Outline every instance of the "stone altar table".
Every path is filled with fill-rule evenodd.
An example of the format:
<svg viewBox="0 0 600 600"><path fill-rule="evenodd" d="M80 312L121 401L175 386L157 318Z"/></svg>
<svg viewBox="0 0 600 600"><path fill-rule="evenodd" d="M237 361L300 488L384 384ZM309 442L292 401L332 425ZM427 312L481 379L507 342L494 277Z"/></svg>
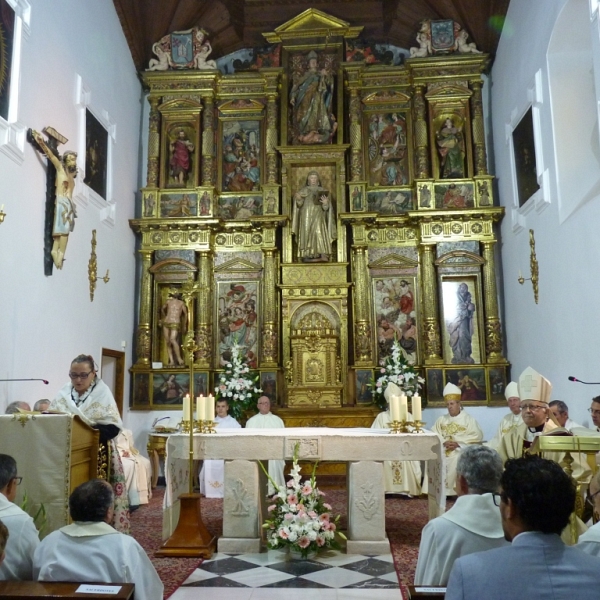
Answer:
<svg viewBox="0 0 600 600"><path fill-rule="evenodd" d="M385 534L385 510L383 476L383 461L429 460L429 519L434 518L445 512L445 457L441 438L433 432L390 434L388 430L320 428L287 428L267 430L218 429L216 434L194 434L194 459L225 459L225 481L223 515L223 535L218 542L218 552L240 553L260 551L262 525L266 512L266 477L255 460L283 459L292 460L295 444L299 443L299 460L348 462L348 553L375 554L389 553L389 543ZM167 486L164 502L163 537L168 538L177 524L179 508L178 495L188 492L189 462L189 436L185 434L170 435L167 446L166 473Z"/></svg>

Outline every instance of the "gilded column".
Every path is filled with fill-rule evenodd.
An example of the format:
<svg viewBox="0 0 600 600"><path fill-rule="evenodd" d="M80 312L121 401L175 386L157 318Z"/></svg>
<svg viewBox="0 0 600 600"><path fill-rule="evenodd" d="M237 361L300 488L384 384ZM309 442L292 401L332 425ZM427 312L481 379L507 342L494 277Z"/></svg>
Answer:
<svg viewBox="0 0 600 600"><path fill-rule="evenodd" d="M475 165L476 175L484 175L488 174L486 153L482 97L482 85L480 81L472 83L473 94L471 100L471 107L473 116L472 121L473 141L475 156Z"/></svg>
<svg viewBox="0 0 600 600"><path fill-rule="evenodd" d="M268 96L267 111L267 125L265 147L266 145L266 166L267 184L278 184L277 161L277 155L276 148L278 141L278 129L277 125L278 115L278 111L277 77L274 81L268 80L268 87L273 90Z"/></svg>
<svg viewBox="0 0 600 600"><path fill-rule="evenodd" d="M435 244L426 244L422 246L422 276L424 303L423 335L425 350L425 364L438 364L442 363L439 321L438 318L438 294L434 261L434 254Z"/></svg>
<svg viewBox="0 0 600 600"><path fill-rule="evenodd" d="M494 250L496 241L482 241L484 262L483 269L483 280L485 312L485 330L487 362L492 363L505 363L506 361L502 354L502 336L497 297L495 260Z"/></svg>
<svg viewBox="0 0 600 600"><path fill-rule="evenodd" d="M350 133L351 155L351 181L361 181L363 171L362 148L361 110L361 102L358 91L355 87L350 87Z"/></svg>
<svg viewBox="0 0 600 600"><path fill-rule="evenodd" d="M142 261L139 320L136 339L137 361L136 365L148 366L151 361L151 313L152 291L152 275L149 270L152 265L152 251L148 250L140 250Z"/></svg>
<svg viewBox="0 0 600 600"><path fill-rule="evenodd" d="M367 246L352 246L353 258L354 300L355 325L354 332L354 353L355 365L360 366L369 365L373 363L372 342L372 334L370 314L369 291L369 282L367 258Z"/></svg>
<svg viewBox="0 0 600 600"><path fill-rule="evenodd" d="M203 127L202 136L202 186L209 186L214 185L214 174L216 170L214 163L215 142L214 123L214 100L212 94L204 97Z"/></svg>
<svg viewBox="0 0 600 600"><path fill-rule="evenodd" d="M263 249L264 257L263 286L263 323L262 354L261 365L267 367L278 367L278 331L277 324L278 320L277 307L277 265L278 259L277 250L273 248Z"/></svg>
<svg viewBox="0 0 600 600"><path fill-rule="evenodd" d="M426 105L424 95L424 85L416 85L413 106L414 106L415 122L414 130L415 136L417 179L425 179L430 177L430 166L427 131L427 124Z"/></svg>
<svg viewBox="0 0 600 600"><path fill-rule="evenodd" d="M147 178L146 187L158 187L159 160L160 148L160 115L158 109L160 98L151 96L149 98L150 107L149 122L148 149Z"/></svg>
<svg viewBox="0 0 600 600"><path fill-rule="evenodd" d="M194 364L199 368L211 368L212 358L212 252L209 249L197 251L198 278L199 288L196 298L196 320L195 331L197 348Z"/></svg>

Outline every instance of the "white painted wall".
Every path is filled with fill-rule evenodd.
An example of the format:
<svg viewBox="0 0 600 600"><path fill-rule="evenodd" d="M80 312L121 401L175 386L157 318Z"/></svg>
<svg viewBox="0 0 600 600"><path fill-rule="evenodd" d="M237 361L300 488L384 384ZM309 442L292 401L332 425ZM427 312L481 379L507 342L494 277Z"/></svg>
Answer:
<svg viewBox="0 0 600 600"><path fill-rule="evenodd" d="M495 165L501 203L508 210L501 229L502 241L501 250L504 280L504 327L508 350L507 356L513 366L513 379L529 364L551 380L554 386L553 399L563 399L570 407L571 417L583 425L592 424L587 411L591 397L600 394L600 386L585 386L567 381L571 374L587 381L600 381L600 353L597 303L600 295L600 245L598 241L597 225L600 221L600 203L595 196L590 196L589 173L579 179L569 170L595 162L594 149L598 144L597 116L591 127L589 111L582 111L576 98L579 89L588 90L592 80L600 81L598 66L582 69L574 64L572 71L580 80L548 81L548 52L552 42L552 52L561 51L556 36L568 37L564 50L598 47L598 19L590 21L590 6L598 4L587 0L546 0L539 2L512 0L492 71L492 113ZM527 95L539 71L538 104L541 141L541 160L547 172L542 201L534 203L527 214L519 215L521 230L515 231L512 218L515 202L511 169L510 147L507 143L507 125L528 103ZM553 121L551 88L561 91L561 102L568 94L574 98L567 122L562 119L557 128L572 127L577 130L582 122L587 123L587 134L578 146L570 148L570 162L557 164L554 143L556 125ZM529 228L534 229L540 278L538 305L534 304L531 283L520 286L516 280L520 269L526 277L529 270ZM567 212L561 215L557 182L571 181ZM569 35L566 19L560 19L563 9L585 26L575 35ZM574 61L589 60L589 52L571 52L569 58ZM600 91L595 89L596 106Z"/></svg>
<svg viewBox="0 0 600 600"><path fill-rule="evenodd" d="M134 216L135 195L139 187L138 166L141 102L141 88L113 3L109 0L82 2L78 0L29 0L31 8L30 35L23 43L22 50L18 119L24 126L40 130L49 124L70 140L59 150L77 149L81 132L76 96L77 75L88 89L90 108L101 116L107 112L115 129L112 162L112 193L108 199L115 202L114 225L103 221L102 209L91 202L77 201L78 217L69 239L64 269L46 278L43 267L45 180L45 160L26 142L21 162L0 152L0 200L7 215L0 227L0 378L40 377L50 380L48 387L38 383L0 383L0 413L12 400L25 400L31 403L42 397L52 398L66 382L71 359L81 353L91 353L99 364L102 347L120 350L125 341L126 365L130 366L134 313L135 267L134 236L127 221ZM110 283L98 282L94 302L90 303L87 271L91 248L91 229L97 229L97 258L100 275L110 268ZM129 376L125 380L125 399L129 398Z"/></svg>

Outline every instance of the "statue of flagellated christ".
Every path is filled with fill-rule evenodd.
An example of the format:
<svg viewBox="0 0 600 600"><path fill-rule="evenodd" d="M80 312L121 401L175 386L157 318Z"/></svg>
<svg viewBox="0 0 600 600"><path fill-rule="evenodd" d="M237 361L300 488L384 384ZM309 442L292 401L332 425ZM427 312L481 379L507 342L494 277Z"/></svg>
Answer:
<svg viewBox="0 0 600 600"><path fill-rule="evenodd" d="M306 184L293 195L292 216L292 230L296 241L298 258L303 262L329 262L331 258L333 241L337 238L336 219L334 206L329 192L321 186L320 178L317 171L310 171L307 177Z"/></svg>

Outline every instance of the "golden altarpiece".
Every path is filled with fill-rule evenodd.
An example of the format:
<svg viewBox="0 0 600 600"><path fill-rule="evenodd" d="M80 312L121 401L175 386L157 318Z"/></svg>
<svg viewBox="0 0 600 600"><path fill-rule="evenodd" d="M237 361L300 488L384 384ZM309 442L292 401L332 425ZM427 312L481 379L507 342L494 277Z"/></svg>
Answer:
<svg viewBox="0 0 600 600"><path fill-rule="evenodd" d="M368 385L397 339L405 355L421 369L426 382L424 396L430 404L442 401L443 386L450 380L461 387L466 404L501 402L510 367L503 355L495 259L496 229L504 210L496 205L487 166L482 100L482 75L489 59L482 53L456 53L408 58L399 67L356 61L356 41L362 29L311 8L264 37L277 49L270 66L225 75L215 69L147 71L143 74L150 104L146 187L141 190L141 216L130 224L140 235L140 297L136 362L133 367L133 408L167 409L179 404L189 382L189 361L194 361L196 393L211 391L235 341L244 347L249 363L260 371L262 389L276 401L277 411L289 425L369 426L376 412ZM199 350L192 356L177 351L170 340L194 335ZM180 293L192 280L199 291L186 305Z"/></svg>

